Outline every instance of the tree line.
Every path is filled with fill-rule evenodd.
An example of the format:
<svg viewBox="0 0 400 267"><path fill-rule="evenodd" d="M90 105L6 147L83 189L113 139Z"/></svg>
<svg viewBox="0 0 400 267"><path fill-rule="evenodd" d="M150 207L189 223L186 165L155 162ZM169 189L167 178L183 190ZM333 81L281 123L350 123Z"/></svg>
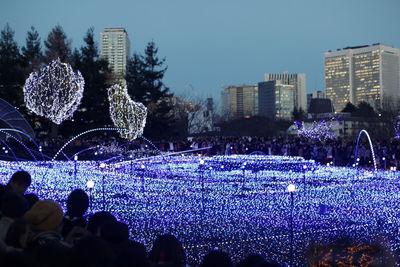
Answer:
<svg viewBox="0 0 400 267"><path fill-rule="evenodd" d="M62 27L58 25L52 29L43 43L36 29L32 26L27 33L24 45L20 48L14 38L15 31L7 24L1 32L0 41L0 97L16 107L32 126L36 132L46 132L52 127L50 122L31 113L25 107L23 96L23 85L31 72L36 71L58 57L62 62L70 64L74 70L79 70L85 80L85 89L81 104L74 115L73 120L64 122L59 131L61 135L68 136L89 129L97 127L112 126L107 99L107 88L111 86L112 74L107 62L100 57L99 47L95 39L93 26L88 29L83 39L85 43L79 48L72 48L72 40L68 38ZM133 100L144 104L148 110L148 116L144 135L150 138L160 139L165 138L174 134L174 119L171 111L172 105L170 89L163 82L163 78L167 69L165 58L159 59L158 54L158 48L153 40L147 44L143 54L135 53L129 57L125 79L127 83L128 92Z"/></svg>

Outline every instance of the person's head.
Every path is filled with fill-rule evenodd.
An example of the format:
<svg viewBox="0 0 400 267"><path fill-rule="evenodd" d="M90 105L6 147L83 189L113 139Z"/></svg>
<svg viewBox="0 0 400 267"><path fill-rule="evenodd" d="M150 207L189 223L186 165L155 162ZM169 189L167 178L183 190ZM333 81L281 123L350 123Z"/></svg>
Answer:
<svg viewBox="0 0 400 267"><path fill-rule="evenodd" d="M33 207L26 213L25 218L27 222L31 225L32 230L37 231L53 231L58 230L61 224L63 217L63 212L61 206L55 202L51 200L42 200L35 203Z"/></svg>
<svg viewBox="0 0 400 267"><path fill-rule="evenodd" d="M1 206L1 211L2 215L11 218L15 219L24 216L24 215L28 208L28 204L24 197L20 195L15 192L10 191L5 194L2 199Z"/></svg>
<svg viewBox="0 0 400 267"><path fill-rule="evenodd" d="M102 225L100 232L101 236L108 244L113 245L124 243L129 241L129 227L124 223L117 221L110 221Z"/></svg>
<svg viewBox="0 0 400 267"><path fill-rule="evenodd" d="M8 184L11 187L12 191L13 191L19 194L23 194L31 184L31 177L29 173L25 171L16 171L12 176Z"/></svg>
<svg viewBox="0 0 400 267"><path fill-rule="evenodd" d="M213 250L206 254L202 261L200 265L200 267L232 267L233 265L232 261L228 253L224 252L220 250Z"/></svg>
<svg viewBox="0 0 400 267"><path fill-rule="evenodd" d="M183 247L181 243L175 236L168 234L165 235L162 235L157 237L153 244L152 250L150 251L149 258L150 262L154 264L162 263L165 264L186 265L186 255L184 251Z"/></svg>
<svg viewBox="0 0 400 267"><path fill-rule="evenodd" d="M100 236L101 232L101 228L105 223L117 221L115 217L110 213L106 211L101 211L92 215L89 219L87 226L87 230L93 235Z"/></svg>
<svg viewBox="0 0 400 267"><path fill-rule="evenodd" d="M76 217L81 217L87 210L89 206L89 198L85 191L84 191L80 189L76 189L70 193L67 199L67 213L69 216Z"/></svg>
<svg viewBox="0 0 400 267"><path fill-rule="evenodd" d="M87 236L80 240L79 240L69 252L69 266L78 266L76 267L85 266L110 266L115 259L112 251L107 244L102 238L95 236Z"/></svg>

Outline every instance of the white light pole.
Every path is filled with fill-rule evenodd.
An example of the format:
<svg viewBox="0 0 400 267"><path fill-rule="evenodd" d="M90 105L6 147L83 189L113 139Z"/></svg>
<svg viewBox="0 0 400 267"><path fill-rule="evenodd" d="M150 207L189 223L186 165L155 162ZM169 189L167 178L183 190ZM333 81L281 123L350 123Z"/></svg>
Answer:
<svg viewBox="0 0 400 267"><path fill-rule="evenodd" d="M103 173L102 180L102 209L105 210L105 176L103 172L105 167L106 166L104 162L102 162L99 167L100 167L101 172Z"/></svg>
<svg viewBox="0 0 400 267"><path fill-rule="evenodd" d="M289 184L289 186L287 188L290 193L291 198L291 202L290 221L290 266L293 266L293 217L294 201L294 197L293 195L296 188L294 184Z"/></svg>
<svg viewBox="0 0 400 267"><path fill-rule="evenodd" d="M89 180L86 184L87 188L88 186L89 192L89 203L90 211L92 214L92 200L93 202L92 195L92 190L94 187L94 182L93 180Z"/></svg>

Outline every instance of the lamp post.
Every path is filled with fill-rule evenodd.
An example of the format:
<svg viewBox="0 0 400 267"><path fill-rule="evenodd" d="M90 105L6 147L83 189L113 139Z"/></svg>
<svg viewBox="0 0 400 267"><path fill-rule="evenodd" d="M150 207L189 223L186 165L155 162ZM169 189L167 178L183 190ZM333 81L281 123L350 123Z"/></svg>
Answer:
<svg viewBox="0 0 400 267"><path fill-rule="evenodd" d="M89 203L90 213L92 213L92 190L94 186L94 182L93 180L89 180L86 184L87 188L88 186L89 192Z"/></svg>
<svg viewBox="0 0 400 267"><path fill-rule="evenodd" d="M75 155L74 158L74 171L75 179L76 181L77 171L77 165L78 155Z"/></svg>
<svg viewBox="0 0 400 267"><path fill-rule="evenodd" d="M141 175L142 191L143 195L145 191L144 178L145 166L143 163L141 166L141 173L140 171Z"/></svg>
<svg viewBox="0 0 400 267"><path fill-rule="evenodd" d="M296 188L294 184L289 184L289 186L287 188L290 193L291 199L290 218L290 266L293 266L293 218L294 200L294 192Z"/></svg>
<svg viewBox="0 0 400 267"><path fill-rule="evenodd" d="M132 159L133 157L132 152L129 157L130 159L130 177L132 178L133 168L132 164L133 165Z"/></svg>
<svg viewBox="0 0 400 267"><path fill-rule="evenodd" d="M100 163L100 170L101 170L103 174L102 179L102 209L105 210L105 176L103 172L105 167L105 163Z"/></svg>
<svg viewBox="0 0 400 267"><path fill-rule="evenodd" d="M201 187L201 200L202 212L202 216L204 213L205 208L204 205L204 190L205 192L204 183L204 163L205 163L203 159L201 159L200 162L199 169L200 167L200 171Z"/></svg>

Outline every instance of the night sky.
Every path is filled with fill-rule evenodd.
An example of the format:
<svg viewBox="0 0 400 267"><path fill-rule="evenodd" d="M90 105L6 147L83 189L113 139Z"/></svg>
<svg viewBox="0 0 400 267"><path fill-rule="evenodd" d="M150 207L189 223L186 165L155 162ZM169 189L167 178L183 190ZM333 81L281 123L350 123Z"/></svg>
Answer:
<svg viewBox="0 0 400 267"><path fill-rule="evenodd" d="M131 40L131 52L143 52L147 42L153 40L159 47L159 56L165 57L168 68L164 81L174 93L191 99L192 91L188 85L192 85L201 97L215 97L216 103L220 101L221 85L256 84L264 79L264 73L280 73L286 71L290 73L307 73L307 91L324 90L323 75L323 52L345 47L372 44L378 42L385 45L400 47L400 0L384 0L380 1L364 0L253 0L246 1L226 0L205 0L201 1L179 0L152 0L132 1L112 0L84 1L38 0L34 1L8 0L0 0L0 28L3 29L7 22L15 32L15 38L20 46L25 44L26 34L31 25L35 26L44 42L51 29L58 24L63 27L68 37L72 39L74 48L83 45L83 37L89 27L94 26L99 45L100 33L106 27L125 27Z"/></svg>

